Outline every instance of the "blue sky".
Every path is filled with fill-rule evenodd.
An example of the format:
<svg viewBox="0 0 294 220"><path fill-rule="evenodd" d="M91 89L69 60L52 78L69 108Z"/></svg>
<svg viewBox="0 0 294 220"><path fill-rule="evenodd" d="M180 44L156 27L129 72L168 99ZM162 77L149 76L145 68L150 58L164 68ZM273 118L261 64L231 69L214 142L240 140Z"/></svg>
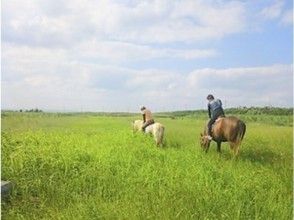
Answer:
<svg viewBox="0 0 294 220"><path fill-rule="evenodd" d="M139 111L139 106L144 105L155 111L161 111L206 108L206 94L211 93L224 101L225 107L248 106L263 106L267 105L287 107L293 107L293 1L279 0L248 1L196 0L168 1L82 1L37 1L29 0L25 2L13 1L2 1L2 21L1 62L2 72L1 101L2 109L24 109L37 107L45 110L68 111Z"/></svg>

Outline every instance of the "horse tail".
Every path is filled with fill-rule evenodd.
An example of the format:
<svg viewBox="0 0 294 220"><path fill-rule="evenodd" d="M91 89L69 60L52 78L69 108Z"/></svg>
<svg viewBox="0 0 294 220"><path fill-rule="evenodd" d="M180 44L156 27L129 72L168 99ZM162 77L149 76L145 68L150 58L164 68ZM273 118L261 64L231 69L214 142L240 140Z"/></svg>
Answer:
<svg viewBox="0 0 294 220"><path fill-rule="evenodd" d="M158 124L155 129L155 131L154 138L155 136L157 146L162 145L163 143L164 131L165 129L163 125L159 124Z"/></svg>
<svg viewBox="0 0 294 220"><path fill-rule="evenodd" d="M236 142L241 142L243 140L246 130L246 126L244 122L240 120L238 122L238 130L239 128L238 134L236 138Z"/></svg>

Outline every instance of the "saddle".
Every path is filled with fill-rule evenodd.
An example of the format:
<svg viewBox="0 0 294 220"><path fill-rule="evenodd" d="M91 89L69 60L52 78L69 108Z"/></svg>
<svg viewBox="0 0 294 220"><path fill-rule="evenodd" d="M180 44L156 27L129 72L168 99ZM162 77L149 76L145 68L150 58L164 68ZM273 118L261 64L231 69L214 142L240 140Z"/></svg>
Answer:
<svg viewBox="0 0 294 220"><path fill-rule="evenodd" d="M153 121L148 122L147 126L144 128L146 128L154 124L155 123L154 119Z"/></svg>
<svg viewBox="0 0 294 220"><path fill-rule="evenodd" d="M220 121L221 119L222 118L224 117L218 117L215 121L214 124Z"/></svg>
<svg viewBox="0 0 294 220"><path fill-rule="evenodd" d="M219 116L212 125L212 129L222 118L225 118L225 116Z"/></svg>
<svg viewBox="0 0 294 220"><path fill-rule="evenodd" d="M149 122L144 126L142 128L144 132L145 132L147 128L151 125L155 123L155 121L153 120L149 120L151 121L147 121Z"/></svg>

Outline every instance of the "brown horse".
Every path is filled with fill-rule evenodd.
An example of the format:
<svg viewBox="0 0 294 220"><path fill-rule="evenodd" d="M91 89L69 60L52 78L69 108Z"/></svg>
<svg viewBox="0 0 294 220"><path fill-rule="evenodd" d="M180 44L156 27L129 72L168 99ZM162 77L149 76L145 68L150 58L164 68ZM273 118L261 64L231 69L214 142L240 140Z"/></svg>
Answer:
<svg viewBox="0 0 294 220"><path fill-rule="evenodd" d="M234 156L237 156L239 152L239 147L244 136L246 131L246 126L244 122L235 117L231 116L227 117L217 119L212 129L212 138L217 144L217 150L220 154L221 150L221 142L229 142L231 150L234 151ZM201 132L200 142L201 146L207 153L210 146L210 141L207 136L207 126L205 126L204 133L203 135Z"/></svg>

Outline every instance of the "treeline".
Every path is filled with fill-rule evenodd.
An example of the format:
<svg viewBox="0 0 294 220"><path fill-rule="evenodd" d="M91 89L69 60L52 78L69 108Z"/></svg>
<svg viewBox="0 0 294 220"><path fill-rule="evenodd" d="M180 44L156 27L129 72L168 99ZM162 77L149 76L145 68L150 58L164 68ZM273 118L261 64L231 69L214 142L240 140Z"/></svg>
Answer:
<svg viewBox="0 0 294 220"><path fill-rule="evenodd" d="M224 110L225 114L232 115L280 115L290 116L288 115L293 115L293 108L289 108L271 107L239 107L235 108L228 108ZM192 116L195 115L207 114L207 110L187 110L185 111L178 111L168 112L158 113L158 115L165 115L171 117L173 116L176 117Z"/></svg>
<svg viewBox="0 0 294 220"><path fill-rule="evenodd" d="M280 115L288 116L293 115L293 108L268 107L239 107L235 108L229 108L225 109L225 113L229 115L277 115L282 116ZM119 117L130 116L139 114L139 112L135 113L121 112L74 112L54 113L52 112L48 114L59 114L65 116L65 115L70 116L77 115L100 116L110 116ZM155 113L155 115L164 117L180 117L207 114L207 110L206 109L202 110L185 110L179 111L161 112ZM3 110L0 112L33 112L38 113L43 112L43 110L36 108L32 109L9 110Z"/></svg>
<svg viewBox="0 0 294 220"><path fill-rule="evenodd" d="M38 113L39 112L44 112L40 109L37 108L33 109L20 109L19 112L34 112Z"/></svg>
<svg viewBox="0 0 294 220"><path fill-rule="evenodd" d="M225 110L227 113L232 114L241 114L258 115L264 114L267 115L293 115L293 108L289 108L271 107L240 107L238 108L229 108Z"/></svg>
<svg viewBox="0 0 294 220"><path fill-rule="evenodd" d="M36 108L32 109L27 109L13 110L4 110L0 111L3 113L4 112L34 112L38 113L43 112L43 110Z"/></svg>

